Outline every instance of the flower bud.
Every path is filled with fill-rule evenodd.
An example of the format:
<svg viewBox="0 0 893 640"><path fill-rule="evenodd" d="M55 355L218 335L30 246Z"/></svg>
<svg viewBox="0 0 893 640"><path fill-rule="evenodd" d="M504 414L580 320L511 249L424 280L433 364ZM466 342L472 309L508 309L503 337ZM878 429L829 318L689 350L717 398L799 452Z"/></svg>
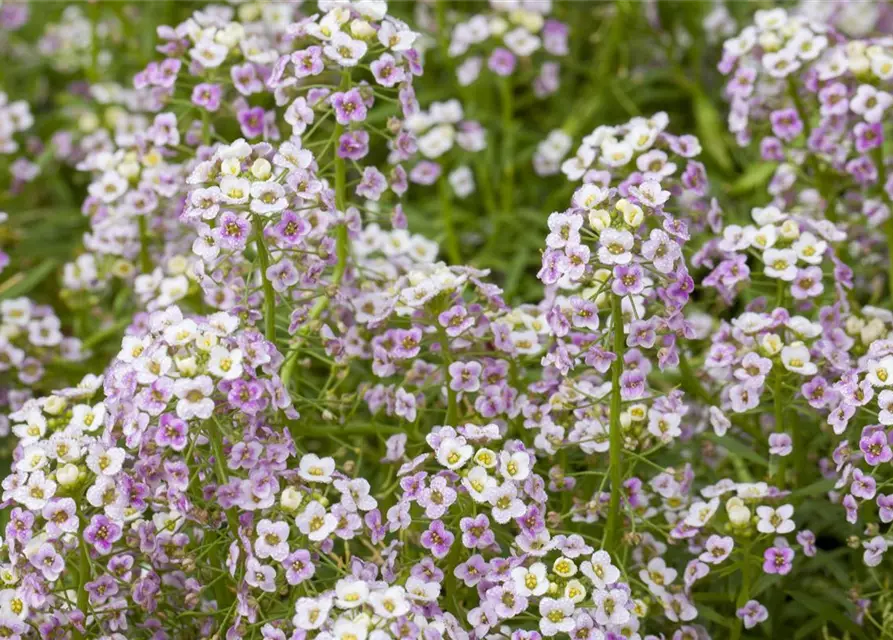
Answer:
<svg viewBox="0 0 893 640"><path fill-rule="evenodd" d="M783 343L781 339L778 335L773 333L774 334L767 334L762 338L760 346L767 355L772 356L778 354L781 350L783 346Z"/></svg>
<svg viewBox="0 0 893 640"><path fill-rule="evenodd" d="M590 226L597 231L601 231L610 226L611 218L609 212L603 209L597 209L590 212L588 218Z"/></svg>
<svg viewBox="0 0 893 640"><path fill-rule="evenodd" d="M751 513L749 509L745 506L743 501L739 498L733 497L726 502L726 508L730 521L733 524L737 526L744 526L750 521Z"/></svg>
<svg viewBox="0 0 893 640"><path fill-rule="evenodd" d="M363 40L369 40L374 36L376 32L374 28L366 20L355 19L350 26L351 33L353 37Z"/></svg>
<svg viewBox="0 0 893 640"><path fill-rule="evenodd" d="M241 163L239 158L225 158L221 163L221 174L236 176L241 172Z"/></svg>
<svg viewBox="0 0 893 640"><path fill-rule="evenodd" d="M48 397L44 409L45 412L51 415L59 415L66 408L67 404L66 399L56 395Z"/></svg>
<svg viewBox="0 0 893 640"><path fill-rule="evenodd" d="M259 180L267 180L271 175L271 165L269 161L264 158L257 158L251 166L251 174Z"/></svg>
<svg viewBox="0 0 893 640"><path fill-rule="evenodd" d="M77 466L71 463L67 463L56 471L56 479L59 484L63 486L71 486L77 483L79 478L80 472Z"/></svg>
<svg viewBox="0 0 893 640"><path fill-rule="evenodd" d="M302 502L302 494L293 487L286 487L281 494L280 501L283 508L289 511L296 511Z"/></svg>

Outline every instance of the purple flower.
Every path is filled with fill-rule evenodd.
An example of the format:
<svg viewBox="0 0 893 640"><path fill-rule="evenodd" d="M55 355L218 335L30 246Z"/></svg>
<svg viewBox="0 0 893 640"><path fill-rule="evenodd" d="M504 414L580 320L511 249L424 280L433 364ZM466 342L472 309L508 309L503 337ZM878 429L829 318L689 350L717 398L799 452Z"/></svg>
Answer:
<svg viewBox="0 0 893 640"><path fill-rule="evenodd" d="M824 287L822 283L822 271L820 267L815 266L811 266L806 268L798 270L794 279L791 285L791 292L794 299L799 300L816 297L824 291Z"/></svg>
<svg viewBox="0 0 893 640"><path fill-rule="evenodd" d="M426 517L434 519L442 517L447 511L450 506L456 501L457 493L449 484L445 477L440 475L433 478L427 488L423 489L418 499L419 505L424 508Z"/></svg>
<svg viewBox="0 0 893 640"><path fill-rule="evenodd" d="M863 560L867 566L872 567L878 566L882 560L884 554L888 548L888 542L881 536L874 536L871 540L862 542L864 550Z"/></svg>
<svg viewBox="0 0 893 640"><path fill-rule="evenodd" d="M851 494L856 497L868 500L873 499L876 493L876 488L877 484L875 479L870 475L863 473L861 469L854 469L853 474L852 483L850 487Z"/></svg>
<svg viewBox="0 0 893 640"><path fill-rule="evenodd" d="M289 259L283 259L278 262L268 267L266 271L266 277L270 282L274 290L281 293L296 285L300 279L300 275L293 262Z"/></svg>
<svg viewBox="0 0 893 640"><path fill-rule="evenodd" d="M106 555L111 552L113 544L122 537L122 528L117 524L104 515L99 514L93 516L90 523L84 530L83 537L86 542L93 545L94 549L101 555Z"/></svg>
<svg viewBox="0 0 893 640"><path fill-rule="evenodd" d="M457 391L463 391L472 392L477 391L480 387L480 376L482 368L479 362L471 361L466 363L457 361L449 365L448 370L450 377L450 389Z"/></svg>
<svg viewBox="0 0 893 640"><path fill-rule="evenodd" d="M469 587L474 587L486 576L489 571L489 565L485 559L479 554L474 554L466 561L458 565L454 571L454 575L461 580Z"/></svg>
<svg viewBox="0 0 893 640"><path fill-rule="evenodd" d="M221 248L236 251L241 251L247 246L247 239L250 232L250 226L249 222L235 213L226 210L220 217L218 226L215 230L216 239Z"/></svg>
<svg viewBox="0 0 893 640"><path fill-rule="evenodd" d="M336 121L342 125L347 125L354 121L359 122L365 120L367 113L367 108L358 89L354 88L344 92L335 92L330 98L330 102L335 111Z"/></svg>
<svg viewBox="0 0 893 640"><path fill-rule="evenodd" d="M155 437L155 441L158 446L164 447L168 447L176 451L181 451L185 448L187 441L186 435L188 428L186 422L172 413L166 413L161 416Z"/></svg>
<svg viewBox="0 0 893 640"><path fill-rule="evenodd" d="M297 585L312 577L315 573L315 569L309 551L302 549L298 549L286 557L282 562L285 569L286 581L292 586Z"/></svg>
<svg viewBox="0 0 893 640"><path fill-rule="evenodd" d="M406 77L405 72L402 67L398 66L396 59L388 53L383 53L379 59L371 63L370 68L376 81L383 86L390 88L404 81Z"/></svg>
<svg viewBox="0 0 893 640"><path fill-rule="evenodd" d="M881 122L870 123L860 122L854 127L855 143L855 148L857 152L864 153L880 146L883 142L883 128Z"/></svg>
<svg viewBox="0 0 893 640"><path fill-rule="evenodd" d="M46 532L52 538L57 538L67 533L72 534L78 532L78 522L76 504L72 498L65 497L54 499L45 506L42 511L42 515L46 522Z"/></svg>
<svg viewBox="0 0 893 640"><path fill-rule="evenodd" d="M258 588L265 592L272 593L276 591L276 584L275 582L276 572L274 568L267 565L263 565L255 558L249 558L246 564L244 579L246 583L253 587Z"/></svg>
<svg viewBox="0 0 893 640"><path fill-rule="evenodd" d="M237 119L240 125L242 134L247 138L254 138L263 135L265 130L265 110L261 107L240 109L237 114Z"/></svg>
<svg viewBox="0 0 893 640"><path fill-rule="evenodd" d="M344 133L339 139L338 156L342 158L354 160L360 160L368 154L369 150L369 133L363 130L357 130Z"/></svg>
<svg viewBox="0 0 893 640"><path fill-rule="evenodd" d="M442 521L438 520L434 520L422 535L420 541L423 547L431 552L433 556L439 559L446 557L456 537L446 529Z"/></svg>
<svg viewBox="0 0 893 640"><path fill-rule="evenodd" d="M212 83L201 83L194 86L191 96L192 103L210 112L215 112L220 107L221 103L222 90L220 85Z"/></svg>
<svg viewBox="0 0 893 640"><path fill-rule="evenodd" d="M865 460L869 465L874 466L884 463L890 462L893 457L893 451L888 443L887 435L883 430L879 429L873 431L869 434L863 434L859 442L859 447L865 456Z"/></svg>
<svg viewBox="0 0 893 640"><path fill-rule="evenodd" d="M728 536L720 536L714 534L707 539L704 546L704 551L700 554L699 559L704 562L710 564L718 564L724 561L731 553L734 547L734 541L732 537Z"/></svg>
<svg viewBox="0 0 893 640"><path fill-rule="evenodd" d="M792 108L787 108L774 111L770 114L770 120L773 132L777 137L785 141L790 141L796 138L803 130L803 123L800 119L796 109Z"/></svg>
<svg viewBox="0 0 893 640"><path fill-rule="evenodd" d="M744 606L736 611L737 617L742 620L746 629L750 629L768 619L769 615L766 607L755 600L750 600Z"/></svg>
<svg viewBox="0 0 893 640"><path fill-rule="evenodd" d="M792 567L792 561L795 554L794 550L788 547L771 547L765 550L763 568L764 572L768 574L774 574L785 575L791 571Z"/></svg>
<svg viewBox="0 0 893 640"><path fill-rule="evenodd" d="M775 455L783 457L789 455L792 451L792 441L791 436L785 433L773 433L769 435L769 452L771 455Z"/></svg>
<svg viewBox="0 0 893 640"><path fill-rule="evenodd" d="M324 67L321 47L313 45L301 51L297 51L291 54L291 61L295 69L295 74L297 78L304 78L310 76L317 75L323 71Z"/></svg>
<svg viewBox="0 0 893 640"><path fill-rule="evenodd" d="M375 167L368 166L364 168L362 178L356 189L356 194L369 200L377 202L387 188L387 180L383 173Z"/></svg>
<svg viewBox="0 0 893 640"><path fill-rule="evenodd" d="M46 580L52 582L56 581L61 574L65 566L65 561L52 544L45 542L29 558L30 562L35 568L41 572Z"/></svg>
<svg viewBox="0 0 893 640"><path fill-rule="evenodd" d="M644 289L643 274L641 267L636 264L631 264L627 265L622 264L614 266L613 275L612 290L617 296L633 295L641 293Z"/></svg>
<svg viewBox="0 0 893 640"><path fill-rule="evenodd" d="M449 337L456 337L476 324L474 317L469 315L465 307L461 305L456 305L438 315L438 323L443 327Z"/></svg>
<svg viewBox="0 0 893 640"><path fill-rule="evenodd" d="M804 555L808 557L814 557L817 550L815 545L816 539L815 535L812 531L805 529L797 533L796 538L797 541L802 547Z"/></svg>
<svg viewBox="0 0 893 640"><path fill-rule="evenodd" d="M488 68L494 73L499 76L508 76L512 74L516 67L517 62L514 54L506 48L498 47L492 53L487 62Z"/></svg>
<svg viewBox="0 0 893 640"><path fill-rule="evenodd" d="M268 519L263 519L258 523L256 531L257 537L255 544L255 552L260 559L271 558L278 561L284 561L288 555L289 551L288 543L289 531L289 525L284 522L274 522Z"/></svg>
<svg viewBox="0 0 893 640"><path fill-rule="evenodd" d="M463 517L460 521L460 528L462 532L462 542L465 547L471 549L485 549L495 543L495 534L490 528L490 524L489 519L486 514L480 514L473 518L469 517Z"/></svg>

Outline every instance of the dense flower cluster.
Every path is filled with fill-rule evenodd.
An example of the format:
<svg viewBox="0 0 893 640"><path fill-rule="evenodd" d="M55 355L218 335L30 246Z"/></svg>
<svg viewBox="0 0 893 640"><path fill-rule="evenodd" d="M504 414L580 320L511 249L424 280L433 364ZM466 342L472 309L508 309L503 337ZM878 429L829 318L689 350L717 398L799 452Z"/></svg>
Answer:
<svg viewBox="0 0 893 640"><path fill-rule="evenodd" d="M336 0L286 4L263 1L229 5L61 8L41 21L28 5L0 6L5 52L33 56L71 83L71 98L50 118L54 96L18 90L11 79L0 96L0 161L10 177L0 254L0 428L12 452L1 493L0 638L261 638L265 640L678 640L758 637L887 637L893 628L887 568L893 518L893 268L882 269L893 234L893 180L888 176L887 121L893 112L893 49L880 8L859 22L845 6L782 9L716 4L661 32L661 7L517 0L475 3ZM18 210L57 198L78 231L58 261L16 249L28 226L56 209ZM680 61L720 56L719 71L727 77L728 127ZM683 86L693 117L631 90L643 77ZM625 37L645 23L658 36L644 66ZM571 93L600 77L582 51L604 53L614 84ZM153 26L162 14L170 23L137 37L133 17ZM141 46L122 62L113 55L131 35ZM704 25L691 49L682 26Z"/></svg>

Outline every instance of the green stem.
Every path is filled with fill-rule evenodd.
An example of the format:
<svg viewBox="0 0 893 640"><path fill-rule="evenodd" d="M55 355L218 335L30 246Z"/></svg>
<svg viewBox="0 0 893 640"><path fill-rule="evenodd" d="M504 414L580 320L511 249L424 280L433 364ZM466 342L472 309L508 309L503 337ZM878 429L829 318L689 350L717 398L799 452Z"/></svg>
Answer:
<svg viewBox="0 0 893 640"><path fill-rule="evenodd" d="M449 385L449 374L448 369L452 361L449 354L449 338L444 329L438 325L438 333L441 346L441 352L443 359L443 363L442 367L443 371L444 383L447 387L448 407L445 419L445 424L451 426L457 426L458 422L458 409L457 394Z"/></svg>
<svg viewBox="0 0 893 640"><path fill-rule="evenodd" d="M783 432L785 427L784 420L784 408L782 394L782 384L781 363L777 361L773 366L775 367L774 376L773 399L775 426L776 432ZM784 456L780 458L774 483L778 488L783 488L784 484L788 456Z"/></svg>
<svg viewBox="0 0 893 640"><path fill-rule="evenodd" d="M616 553L621 525L620 502L621 498L623 474L621 453L623 444L622 428L620 418L622 401L621 394L621 375L623 371L624 363L625 341L621 302L621 296L612 295L612 326L614 333L614 351L616 358L612 365L612 384L610 404L609 467L611 490L607 525L606 546Z"/></svg>
<svg viewBox="0 0 893 640"><path fill-rule="evenodd" d="M349 237L347 228L345 224L339 224L336 229L336 251L337 261L333 274L333 285L336 289L342 281L346 271L349 252ZM332 163L334 168L334 183L336 208L343 213L347 207L347 169L345 161L335 152ZM287 389L299 355L301 344L300 337L298 343L291 348L286 356L281 372L282 385ZM300 335L306 335L315 320L319 318L327 308L330 302L330 296L326 295L318 299L311 309ZM342 77L340 91L347 91L351 85L350 72L346 71ZM336 124L333 133L333 139L336 144L345 130L344 125Z"/></svg>
<svg viewBox="0 0 893 640"><path fill-rule="evenodd" d="M888 218L884 223L884 229L886 237L888 249L888 290L893 301L893 202L884 187L886 171L883 149L879 146L872 151L872 155L878 176L879 193L890 214Z"/></svg>
<svg viewBox="0 0 893 640"><path fill-rule="evenodd" d="M151 273L152 269L152 263L149 250L150 238L149 239L148 221L145 215L138 216L138 223L140 246L139 255L141 272L145 274Z"/></svg>
<svg viewBox="0 0 893 640"><path fill-rule="evenodd" d="M89 593L84 586L88 583L89 573L89 558L86 541L81 537L79 542L80 552L78 568L78 588L77 597L78 609L83 613L86 619L88 612L89 599L88 601ZM81 639L87 636L76 631L75 636ZM86 521L81 523L85 525Z"/></svg>
<svg viewBox="0 0 893 640"><path fill-rule="evenodd" d="M742 557L741 566L742 582L736 602L736 608L741 608L750 600L750 584L751 582L749 557L750 549L749 545ZM733 624L730 640L737 640L741 637L743 621L736 618Z"/></svg>
<svg viewBox="0 0 893 640"><path fill-rule="evenodd" d="M452 216L450 185L448 180L444 174L438 181L441 215L444 228L446 253L451 263L455 265L462 265L462 258Z"/></svg>
<svg viewBox="0 0 893 640"><path fill-rule="evenodd" d="M511 219L513 205L515 162L513 149L514 145L514 127L513 123L514 111L514 98L511 77L501 79L500 83L502 142L502 169L501 194L501 212L500 221L503 223Z"/></svg>
<svg viewBox="0 0 893 640"><path fill-rule="evenodd" d="M275 292L267 274L269 266L269 256L264 241L264 224L262 218L255 216L255 241L260 267L262 282L262 286L264 297L264 310L265 336L268 341L275 342L276 333L275 328Z"/></svg>

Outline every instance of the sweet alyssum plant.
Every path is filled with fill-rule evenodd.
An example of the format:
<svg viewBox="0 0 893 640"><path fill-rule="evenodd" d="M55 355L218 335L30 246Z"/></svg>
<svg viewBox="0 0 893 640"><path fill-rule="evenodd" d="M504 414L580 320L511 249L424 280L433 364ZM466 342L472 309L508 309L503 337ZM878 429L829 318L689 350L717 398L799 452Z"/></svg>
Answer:
<svg viewBox="0 0 893 640"><path fill-rule="evenodd" d="M732 131L745 146L759 134L762 159L779 163L762 202L737 217L714 197L698 137L679 132L664 111L597 127L579 141L560 131L539 142L531 161L538 175L564 174L571 197L543 215L538 299L509 304L491 272L467 265L450 207L466 198L496 199L480 160L493 136L464 110L487 73L495 77L505 123L499 199L505 215L514 199L513 99L530 88L536 100L560 90L558 59L568 56L568 26L552 17L550 2L520 2L468 15L438 1L438 45L424 51L425 39L381 1L319 1L316 13L284 5L202 8L180 24L158 28L158 58L139 71L111 122L78 140L70 157L87 179L85 251L64 269L66 296L80 307L134 308L116 356L97 374L49 389L42 367L87 358L91 346L64 335L54 313L22 296L0 301L0 372L18 377L4 399L17 448L1 494L8 518L0 551L0 638L237 638L354 640L572 637L589 640L778 637L797 627L809 635L829 626L861 638L889 632L889 595L881 567L890 541L893 402L893 316L869 284L889 276L861 257L880 254L875 227L889 224L884 135L886 40L855 40L782 10L764 11L724 48ZM444 245L413 232L403 200L436 186ZM438 52L463 89L460 102L416 96L423 69ZM29 110L0 106L4 132L20 133L8 112ZM808 581L836 595L832 604L815 599Z"/></svg>

